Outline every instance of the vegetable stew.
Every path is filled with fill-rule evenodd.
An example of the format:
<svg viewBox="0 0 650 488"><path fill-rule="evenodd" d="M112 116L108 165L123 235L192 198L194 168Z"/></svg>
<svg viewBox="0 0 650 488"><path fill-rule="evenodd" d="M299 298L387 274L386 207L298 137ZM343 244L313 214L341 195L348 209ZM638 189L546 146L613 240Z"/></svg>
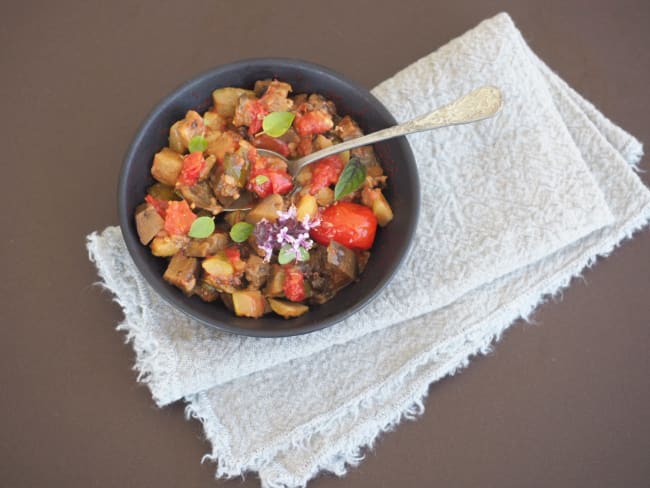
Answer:
<svg viewBox="0 0 650 488"><path fill-rule="evenodd" d="M217 88L212 94L213 106L202 115L192 110L170 127L169 145L154 155L150 173L156 181L135 211L135 222L141 243L150 247L152 254L169 261L163 278L187 295L195 295L207 302L220 301L238 316L256 318L268 313L275 313L287 319L302 315L313 305L328 302L343 288L358 279L367 264L378 226L387 226L393 218L393 212L383 193L387 178L371 146L361 147L316 161L292 178L282 158L259 154L257 148L270 150L290 159L363 135L361 129L351 117L339 115L333 102L318 94L291 95L292 86L279 80L258 80L252 90L234 87ZM241 199L253 201L250 210L225 211Z"/></svg>

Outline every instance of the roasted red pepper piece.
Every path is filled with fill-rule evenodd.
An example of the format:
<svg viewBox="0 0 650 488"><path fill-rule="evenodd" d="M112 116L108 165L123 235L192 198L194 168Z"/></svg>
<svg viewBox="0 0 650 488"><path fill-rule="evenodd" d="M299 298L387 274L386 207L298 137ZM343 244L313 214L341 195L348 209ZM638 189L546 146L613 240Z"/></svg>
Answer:
<svg viewBox="0 0 650 488"><path fill-rule="evenodd" d="M263 133L257 136L253 140L253 145L259 148L268 150L273 151L285 157L288 157L290 152L287 143L281 140L282 139L275 138Z"/></svg>
<svg viewBox="0 0 650 488"><path fill-rule="evenodd" d="M337 202L323 210L320 214L321 223L310 231L311 237L320 244L326 246L333 240L353 250L367 250L371 248L376 234L377 220L372 210L365 206L349 202Z"/></svg>

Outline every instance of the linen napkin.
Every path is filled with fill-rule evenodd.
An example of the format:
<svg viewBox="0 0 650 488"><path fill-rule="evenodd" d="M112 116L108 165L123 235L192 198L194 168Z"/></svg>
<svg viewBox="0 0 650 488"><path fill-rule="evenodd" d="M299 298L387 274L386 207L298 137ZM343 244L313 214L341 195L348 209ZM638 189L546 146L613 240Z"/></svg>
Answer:
<svg viewBox="0 0 650 488"><path fill-rule="evenodd" d="M354 316L326 330L302 336L274 339L240 337L212 330L173 310L142 280L131 261L117 226L88 236L88 249L106 288L113 292L126 317L117 329L125 331L136 352L136 368L159 407L182 398L187 402L187 414L201 420L213 451L205 456L218 462L217 476L236 476L248 471L258 472L263 487L301 487L322 470L341 475L361 460L363 449L405 417L419 415L429 384L466 366L471 355L484 352L512 321L531 312L545 297L568 285L571 278L649 221L650 194L632 170L642 155L641 143L615 125L554 74L530 50L507 14L498 14L382 83L372 91L401 122L439 106L481 85L496 85L504 92L505 105L498 117L478 123L409 136L419 169L423 191L421 215L412 252L396 278L372 303Z"/></svg>

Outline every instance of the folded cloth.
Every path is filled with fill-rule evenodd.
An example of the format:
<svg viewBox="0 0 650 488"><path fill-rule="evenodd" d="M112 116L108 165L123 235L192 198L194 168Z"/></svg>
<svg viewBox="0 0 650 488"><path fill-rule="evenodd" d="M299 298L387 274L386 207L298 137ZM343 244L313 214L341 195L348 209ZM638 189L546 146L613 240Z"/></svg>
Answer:
<svg viewBox="0 0 650 488"><path fill-rule="evenodd" d="M484 352L514 320L530 313L545 297L556 292L599 256L607 253L650 220L650 193L632 170L642 155L641 143L611 122L554 74L529 48L507 14L499 14L378 85L373 92L401 122L444 104L483 84L500 87L506 100L502 112L488 121L409 136L419 169L423 191L421 216L412 251L396 278L370 305L350 318L326 330L302 336L274 339L240 337L212 330L175 311L146 284L129 257L117 226L88 236L88 249L106 288L114 293L126 316L117 329L125 331L135 350L139 379L149 387L159 407L182 398L187 402L187 414L201 420L213 450L205 457L218 461L218 476L236 476L248 471L258 471L263 487L303 486L322 470L341 475L360 461L363 448L403 418L419 414L429 384L466 366L471 355Z"/></svg>

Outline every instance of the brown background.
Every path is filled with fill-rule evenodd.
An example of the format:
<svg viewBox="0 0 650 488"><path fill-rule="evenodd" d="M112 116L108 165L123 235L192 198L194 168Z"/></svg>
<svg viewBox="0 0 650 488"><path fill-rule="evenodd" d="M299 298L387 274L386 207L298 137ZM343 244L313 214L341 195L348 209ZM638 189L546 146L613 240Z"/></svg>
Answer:
<svg viewBox="0 0 650 488"><path fill-rule="evenodd" d="M572 85L617 122L643 140L650 141L650 55L650 1L615 1L351 1L321 2L255 1L150 2L125 0L109 2L3 2L0 30L2 177L0 315L0 486L161 487L258 486L258 480L213 481L214 465L199 461L209 448L198 421L185 422L181 403L157 410L146 388L136 384L133 351L113 329L122 314L109 295L92 285L97 276L85 253L84 235L117 222L115 190L122 157L137 127L154 104L186 79L222 63L246 57L273 55L301 57L333 68L370 87L498 11L508 10L533 48ZM575 281L562 297L541 307L534 316L537 325L515 324L489 356L476 359L468 369L431 387L423 417L383 436L361 466L342 479L321 475L311 487L479 486L486 487L650 487L650 232L645 230ZM650 184L650 172L640 175Z"/></svg>

